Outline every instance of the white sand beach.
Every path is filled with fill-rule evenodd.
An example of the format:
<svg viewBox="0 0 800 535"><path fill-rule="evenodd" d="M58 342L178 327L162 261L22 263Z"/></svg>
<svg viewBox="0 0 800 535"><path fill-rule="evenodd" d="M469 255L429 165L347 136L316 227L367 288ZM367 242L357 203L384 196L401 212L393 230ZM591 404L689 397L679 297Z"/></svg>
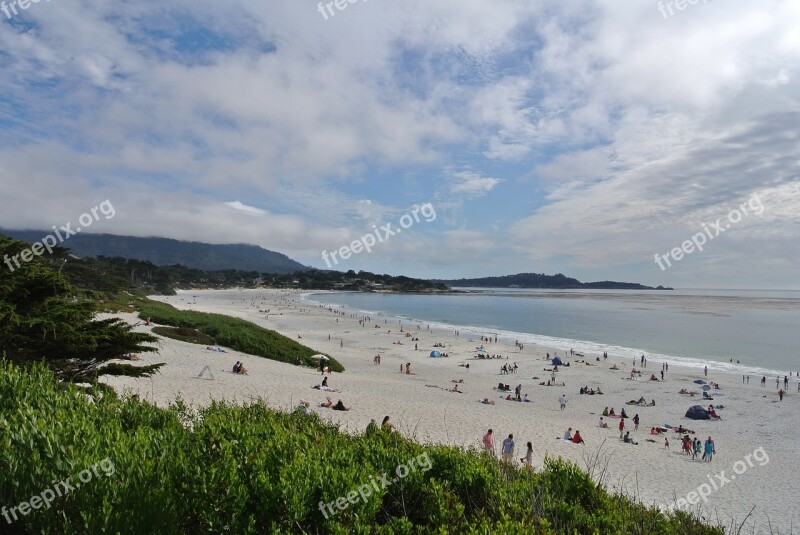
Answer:
<svg viewBox="0 0 800 535"><path fill-rule="evenodd" d="M515 463L524 455L526 442L533 443L534 465L540 468L545 455L566 457L586 469L588 460L596 457L595 471L605 470L605 483L651 504L667 506L707 483L710 494L699 506L708 520L741 523L750 512L746 532L769 532L768 520L775 533L789 533L792 526L800 526L800 488L797 484L796 467L800 452L792 433L800 421L800 396L793 376L783 402L779 402L774 377L768 377L766 387L760 386L760 377L751 377L749 385L743 385L741 376L709 371L708 379L721 385L713 402L677 393L682 389L701 391L691 380L704 377L702 372L671 364L663 382L649 381L651 373L660 378L662 362L648 362L640 380L630 380L632 361L609 354L608 360L595 361L599 355L565 358L573 365L559 368L556 381L566 386L539 386L551 376L545 354L554 350L527 345L520 351L510 339L487 343L472 333L427 329L425 324L404 322L402 334L397 320L377 315L362 324L349 310L342 314L300 301L298 292L270 290L181 292L178 296L157 298L178 308L227 314L257 323L335 357L347 371L330 375L328 384L342 392L329 394L311 388L322 380L319 371L247 355L225 348L225 353L210 351L205 347L162 338L159 354L144 354L142 364L167 363L153 379L111 378L107 381L120 391L127 390L163 405L179 397L199 406L213 399L247 401L261 396L273 407L292 409L303 399L322 417L337 422L349 432L362 432L372 418L379 422L387 414L402 433L420 441L479 447L485 430L493 428L497 446L511 432L516 442ZM683 455L677 432L652 437L649 428L665 424L688 426L702 441L713 436L717 453L710 464ZM639 445L625 444L619 438L618 419L608 419L610 429L599 428L598 421L605 406L640 417L639 430L630 434ZM723 405L718 421L694 421L683 417L689 406ZM505 401L495 389L500 382L521 387L532 403ZM580 431L586 445L569 444L560 439L568 427ZM474 360L475 348L483 344L489 354L500 354L508 360ZM338 413L318 406L328 396L352 409ZM641 398L657 400L654 407L626 406L627 401ZM238 359L250 370L247 376L233 374L230 369ZM499 375L502 364L518 364L517 374ZM582 386L602 389L604 395L579 395ZM206 365L210 366L214 378L196 378ZM569 400L564 411L560 410L558 399L564 393ZM433 349L449 354L448 358L430 358ZM401 365L410 362L412 374L401 373ZM140 322L134 315L122 314L127 321ZM494 401L493 405L478 403L483 397ZM373 363L374 355L381 354L381 365ZM457 381L461 393L449 392ZM669 437L670 449L664 448L664 436ZM633 422L628 419L625 428L633 430ZM418 351L410 338L418 337ZM136 330L150 330L142 324Z"/></svg>

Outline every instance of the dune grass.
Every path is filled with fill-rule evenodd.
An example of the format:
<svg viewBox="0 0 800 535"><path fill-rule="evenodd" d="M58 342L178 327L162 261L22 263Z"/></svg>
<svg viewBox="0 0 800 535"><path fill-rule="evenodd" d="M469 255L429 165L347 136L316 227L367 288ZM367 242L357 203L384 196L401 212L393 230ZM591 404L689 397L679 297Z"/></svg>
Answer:
<svg viewBox="0 0 800 535"><path fill-rule="evenodd" d="M155 323L179 328L194 329L209 337L218 344L246 353L282 362L295 364L298 359L304 366L317 367L318 362L310 358L314 355L320 353L274 331L266 329L248 321L224 315L190 311L181 311L168 304L145 299L137 303L140 319L150 318ZM329 355L327 363L332 371L343 372L345 367Z"/></svg>

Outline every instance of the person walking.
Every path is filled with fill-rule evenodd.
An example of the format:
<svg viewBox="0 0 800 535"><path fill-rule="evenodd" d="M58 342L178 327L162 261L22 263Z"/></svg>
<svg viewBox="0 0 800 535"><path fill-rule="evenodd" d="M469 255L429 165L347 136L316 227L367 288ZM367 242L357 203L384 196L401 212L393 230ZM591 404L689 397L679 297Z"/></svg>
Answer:
<svg viewBox="0 0 800 535"><path fill-rule="evenodd" d="M624 434L625 424L624 418L621 418L620 421L618 428L620 432L620 439L622 439Z"/></svg>
<svg viewBox="0 0 800 535"><path fill-rule="evenodd" d="M560 405L560 409L562 412L565 408L568 401L566 396L565 394L561 394L563 395L559 398Z"/></svg>
<svg viewBox="0 0 800 535"><path fill-rule="evenodd" d="M525 457L521 458L520 461L522 462L526 469L530 471L532 468L532 457L533 451L531 442L527 442L527 448Z"/></svg>
<svg viewBox="0 0 800 535"><path fill-rule="evenodd" d="M634 427L634 431L637 431L639 426L640 419L638 413L633 417Z"/></svg>
<svg viewBox="0 0 800 535"><path fill-rule="evenodd" d="M513 434L509 434L507 438L503 441L502 446L502 455L503 461L510 463L511 462L515 447L515 444L513 438Z"/></svg>

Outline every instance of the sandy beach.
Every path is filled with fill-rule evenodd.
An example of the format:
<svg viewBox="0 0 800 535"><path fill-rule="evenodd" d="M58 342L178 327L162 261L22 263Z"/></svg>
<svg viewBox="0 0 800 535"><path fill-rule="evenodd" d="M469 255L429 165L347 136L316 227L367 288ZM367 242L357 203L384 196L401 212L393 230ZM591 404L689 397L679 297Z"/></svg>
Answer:
<svg viewBox="0 0 800 535"><path fill-rule="evenodd" d="M511 433L516 443L515 464L524 456L526 442L532 441L534 466L541 467L545 455L569 458L585 469L594 467L596 477L649 505L670 506L679 498L697 500L708 521L740 524L752 512L745 532L769 532L768 520L775 533L789 533L792 526L800 525L800 490L793 472L800 453L791 433L800 423L800 400L796 377L792 377L784 400L779 402L774 376L762 388L759 377L750 377L750 384L742 384L742 376L710 371L707 378L693 369L670 365L663 382L648 380L651 374L661 378L662 362L648 362L639 379L630 379L633 361L609 354L608 358L560 356L572 364L557 371L556 382L565 386L540 386L551 377L548 348L527 346L520 350L513 339L482 343L479 333L429 330L425 324L404 322L402 333L397 319L375 314L368 319L347 308L328 309L301 301L299 292L270 290L228 291L184 291L175 296L157 298L178 308L232 315L277 331L316 350L331 354L345 366L346 372L329 376L327 384L341 392L324 392L311 388L323 379L318 371L242 354L224 347L224 353L162 337L158 354L145 354L142 363L167 363L153 379L109 378L109 385L163 405L178 397L200 406L215 398L246 402L261 396L273 407L291 410L302 400L310 402L313 411L352 432L361 432L373 418L379 421L387 414L402 433L419 441L480 448L482 435L492 427L498 451L502 440ZM717 452L709 464L681 453L680 436L673 431L653 437L649 429L666 424L690 428L702 442L712 436ZM625 423L637 445L623 443L619 438L618 419L608 418L608 430L597 425L605 407L641 417L638 432L629 418ZM720 421L694 421L684 417L689 406L719 404ZM692 380L700 378L720 384L713 401L679 394L680 389L702 391ZM496 387L502 382L514 389L518 384L532 402L506 401ZM585 445L570 444L560 439L568 428L581 431ZM339 413L319 406L328 396L352 409ZM480 346L503 359L476 360L476 347ZM655 407L629 406L625 402L641 398L657 401ZM230 369L238 359L250 370L247 376L233 374ZM583 386L602 389L603 395L579 395ZM517 365L517 373L501 375L502 364ZM446 358L430 358L433 349L450 355ZM559 398L566 394L567 408L560 410ZM134 315L120 314L126 321L140 322ZM411 375L400 371L405 363L411 363ZM197 377L206 365L213 373ZM689 493L698 491L707 495L703 500ZM152 329L141 324L135 329L144 331ZM486 397L495 404L479 403ZM461 393L450 391L456 383ZM378 353L382 364L373 363ZM667 436L671 447L663 447Z"/></svg>

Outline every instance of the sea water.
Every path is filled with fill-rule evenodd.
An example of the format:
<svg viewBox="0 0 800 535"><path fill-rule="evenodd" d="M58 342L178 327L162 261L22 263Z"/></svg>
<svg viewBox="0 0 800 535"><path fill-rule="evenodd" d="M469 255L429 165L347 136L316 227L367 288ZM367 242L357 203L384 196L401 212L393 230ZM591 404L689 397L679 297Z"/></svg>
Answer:
<svg viewBox="0 0 800 535"><path fill-rule="evenodd" d="M395 320L461 331L461 337L473 337L480 343L480 334L496 336L506 342L518 340L564 351L572 349L593 358L605 351L612 355L634 358L644 354L651 362L669 361L677 364L755 374L787 374L800 369L800 291L726 290L687 290L665 291L493 289L492 289L458 289L464 292L444 295L339 292L306 295L305 299L320 303L346 306L354 312L389 315Z"/></svg>

